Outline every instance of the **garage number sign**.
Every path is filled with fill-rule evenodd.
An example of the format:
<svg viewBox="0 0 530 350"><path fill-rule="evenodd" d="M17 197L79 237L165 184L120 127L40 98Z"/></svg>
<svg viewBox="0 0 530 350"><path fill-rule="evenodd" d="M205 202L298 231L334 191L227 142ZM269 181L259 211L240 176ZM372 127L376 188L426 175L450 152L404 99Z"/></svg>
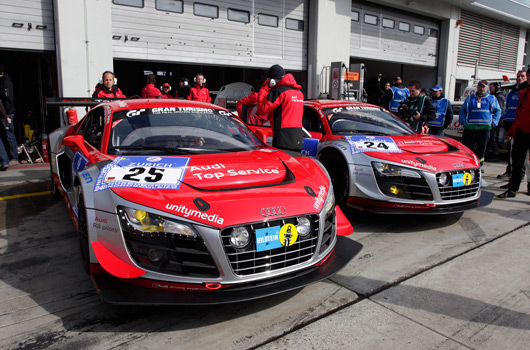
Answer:
<svg viewBox="0 0 530 350"><path fill-rule="evenodd" d="M398 153L402 153L402 151L391 137L379 136L346 136L345 138L350 145L352 154L355 154L365 152L377 152Z"/></svg>
<svg viewBox="0 0 530 350"><path fill-rule="evenodd" d="M178 189L186 171L190 158L186 157L137 157L116 157L113 162L108 164L100 171L94 188L94 192L116 187L129 187L153 189Z"/></svg>

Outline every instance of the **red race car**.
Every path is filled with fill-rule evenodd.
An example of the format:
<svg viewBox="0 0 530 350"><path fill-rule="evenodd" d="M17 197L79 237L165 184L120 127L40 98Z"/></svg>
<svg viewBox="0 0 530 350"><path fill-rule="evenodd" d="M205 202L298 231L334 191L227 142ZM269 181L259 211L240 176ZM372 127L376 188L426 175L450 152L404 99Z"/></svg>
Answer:
<svg viewBox="0 0 530 350"><path fill-rule="evenodd" d="M310 100L304 102L303 124L305 133L304 144L302 153L320 160L330 174L338 204L376 213L403 214L451 214L488 205L493 200L493 193L481 190L481 173L479 161L473 152L455 139L418 134L399 118L383 108L363 102L331 100ZM271 128L263 125L249 125L264 140L272 136Z"/></svg>
<svg viewBox="0 0 530 350"><path fill-rule="evenodd" d="M338 271L360 251L362 246L346 236L353 232L351 225L336 205L331 181L324 168L311 158L286 153L267 146L226 109L211 104L180 100L121 100L97 105L76 125L58 129L49 135L52 179L56 190L62 194L79 235L82 260L104 302L119 304L198 304L225 303L253 299L299 288L326 278Z"/></svg>

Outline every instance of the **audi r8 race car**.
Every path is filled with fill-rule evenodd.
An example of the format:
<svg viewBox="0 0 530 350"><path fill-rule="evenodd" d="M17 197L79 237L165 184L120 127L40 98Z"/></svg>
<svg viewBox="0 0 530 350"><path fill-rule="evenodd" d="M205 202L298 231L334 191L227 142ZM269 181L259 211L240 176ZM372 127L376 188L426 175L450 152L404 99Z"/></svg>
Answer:
<svg viewBox="0 0 530 350"><path fill-rule="evenodd" d="M489 204L493 198L493 193L481 191L481 174L479 161L473 152L456 140L428 135L418 134L403 121L388 111L377 106L361 102L330 100L305 100L303 119L305 134L303 154L318 158L326 168L330 175L338 204L376 213L444 214L460 212ZM263 140L271 136L271 129L263 126L250 126Z"/></svg>
<svg viewBox="0 0 530 350"><path fill-rule="evenodd" d="M91 276L102 299L113 304L200 304L223 303L254 299L302 287L330 276L350 261L363 247L346 236L353 232L351 225L335 203L332 184L324 168L313 159L297 154L290 154L268 147L239 120L226 109L211 104L182 100L121 100L97 105L76 125L61 128L49 134L52 183L62 195L79 234L81 255L86 270Z"/></svg>

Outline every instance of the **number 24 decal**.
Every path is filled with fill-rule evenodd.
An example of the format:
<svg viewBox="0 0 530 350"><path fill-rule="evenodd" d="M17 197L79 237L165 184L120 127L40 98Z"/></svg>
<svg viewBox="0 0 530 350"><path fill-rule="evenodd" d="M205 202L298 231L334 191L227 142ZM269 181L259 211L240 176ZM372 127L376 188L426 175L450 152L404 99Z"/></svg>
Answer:
<svg viewBox="0 0 530 350"><path fill-rule="evenodd" d="M146 182L157 182L161 180L163 176L164 169L153 168L149 168L148 174L153 176L146 176L147 174L140 176L146 172L146 168L140 167L136 167L128 169L129 174L123 175L123 180L134 181L138 182L143 180Z"/></svg>
<svg viewBox="0 0 530 350"><path fill-rule="evenodd" d="M364 144L365 144L367 148L378 148L389 149L389 147L386 143L382 142L381 142L376 145L375 142L367 141L365 141Z"/></svg>

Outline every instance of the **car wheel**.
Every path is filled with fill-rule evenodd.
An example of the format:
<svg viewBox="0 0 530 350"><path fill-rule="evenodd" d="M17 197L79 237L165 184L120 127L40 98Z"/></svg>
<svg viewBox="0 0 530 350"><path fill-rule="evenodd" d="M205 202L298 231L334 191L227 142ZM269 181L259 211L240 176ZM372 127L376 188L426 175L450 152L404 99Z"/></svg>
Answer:
<svg viewBox="0 0 530 350"><path fill-rule="evenodd" d="M90 274L90 262L89 241L88 232L87 219L83 196L80 195L78 205L78 228L80 243L80 250L83 268L87 274Z"/></svg>
<svg viewBox="0 0 530 350"><path fill-rule="evenodd" d="M340 207L345 207L347 202L349 189L349 176L348 167L341 155L333 154L320 160L330 175L331 181L333 185L336 202Z"/></svg>

